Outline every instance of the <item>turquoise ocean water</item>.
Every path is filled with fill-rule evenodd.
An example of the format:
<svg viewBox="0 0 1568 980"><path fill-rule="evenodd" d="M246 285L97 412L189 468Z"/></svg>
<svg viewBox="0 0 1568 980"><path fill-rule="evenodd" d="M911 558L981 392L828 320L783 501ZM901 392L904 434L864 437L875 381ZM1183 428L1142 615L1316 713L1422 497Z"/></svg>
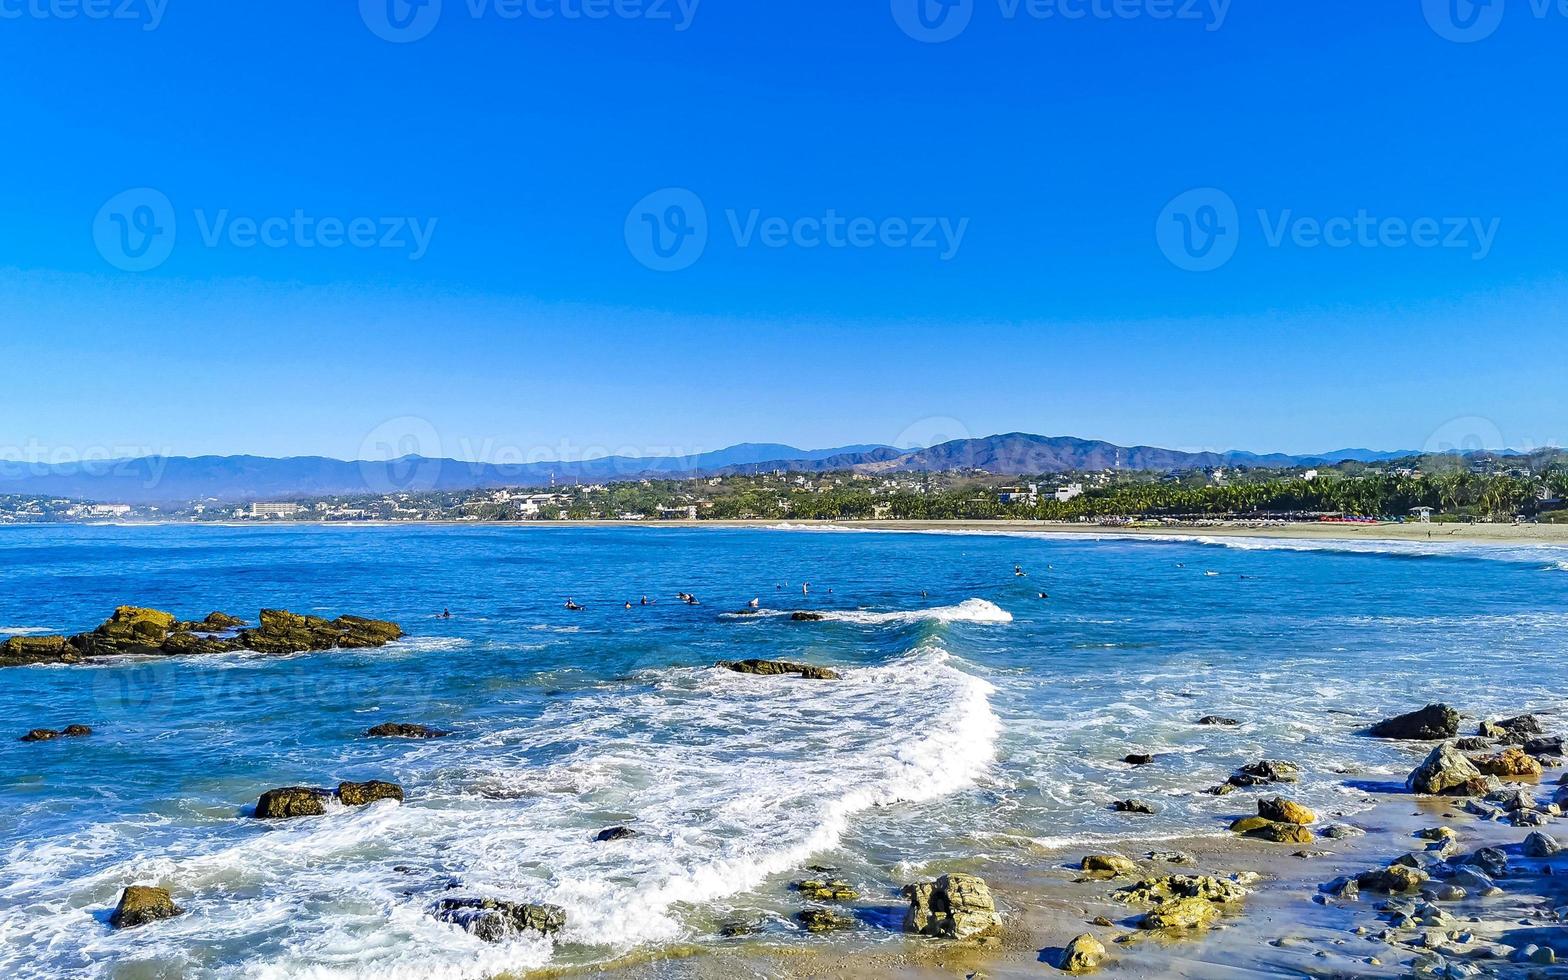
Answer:
<svg viewBox="0 0 1568 980"><path fill-rule="evenodd" d="M0 635L87 630L125 602L196 617L218 609L252 619L260 607L395 618L410 636L383 650L268 657L246 654L0 670L6 725L0 737L0 973L10 976L268 976L481 977L508 968L591 962L674 943L724 944L718 929L733 919L760 922L764 939L802 943L873 942L896 933L896 887L946 864L1075 841L1141 845L1164 836L1219 832L1235 804L1197 792L1258 757L1289 758L1307 770L1299 795L1327 809L1355 804L1346 773L1367 785L1403 779L1409 755L1353 734L1365 721L1441 698L1478 715L1557 709L1568 672L1568 549L885 533L778 529L146 526L0 528ZM567 909L570 927L558 938L489 945L428 915L439 898L468 895L551 902ZM265 788L371 778L401 782L408 800L280 823L253 820L247 810ZM832 864L866 894L856 939L811 937L792 927L790 884L808 864ZM106 919L122 887L140 881L170 887L186 916L117 933ZM717 659L798 659L841 668L840 683L743 676L711 668ZM364 729L389 720L454 729L453 737L425 742L367 740ZM89 723L92 738L23 745L26 729ZM1131 795L1157 803L1156 817L1112 815L1108 803ZM595 843L598 830L623 823L640 831L632 842ZM1243 720L1236 731L1194 725L1210 712ZM795 623L780 612L826 611L825 622ZM1128 752L1158 753L1153 767L1123 765ZM726 616L758 597L764 616Z"/></svg>

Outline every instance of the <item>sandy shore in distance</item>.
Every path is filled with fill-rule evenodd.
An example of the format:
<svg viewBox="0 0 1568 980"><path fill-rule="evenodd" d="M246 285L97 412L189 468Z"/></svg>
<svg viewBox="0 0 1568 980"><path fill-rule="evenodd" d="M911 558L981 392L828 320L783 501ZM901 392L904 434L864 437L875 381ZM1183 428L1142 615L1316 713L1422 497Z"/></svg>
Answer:
<svg viewBox="0 0 1568 980"><path fill-rule="evenodd" d="M1102 536L1221 536L1324 540L1442 541L1505 544L1557 544L1568 546L1568 524L1437 524L1401 523L1352 524L1305 522L1272 523L1244 522L1205 524L1172 524L1130 526L1026 521L845 521L821 522L821 526L839 526L870 530L978 531L1083 534ZM816 526L813 522L801 522L800 527ZM780 522L755 522L777 526Z"/></svg>

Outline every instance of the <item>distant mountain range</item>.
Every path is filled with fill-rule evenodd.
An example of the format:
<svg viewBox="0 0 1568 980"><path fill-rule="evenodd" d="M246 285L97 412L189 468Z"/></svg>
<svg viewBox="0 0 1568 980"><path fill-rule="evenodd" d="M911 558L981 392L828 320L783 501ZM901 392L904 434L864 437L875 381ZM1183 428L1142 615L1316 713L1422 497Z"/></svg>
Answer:
<svg viewBox="0 0 1568 980"><path fill-rule="evenodd" d="M206 500L228 502L393 492L456 491L498 487L536 487L652 477L697 477L779 470L805 473L850 470L873 474L979 468L998 475L1048 474L1113 469L1170 472L1221 466L1281 467L1327 465L1343 461L1377 462L1417 454L1350 449L1305 456L1240 452L1194 453L1143 446L1124 447L1101 441L1014 433L978 439L959 440L913 451L878 445L861 445L809 451L778 444L745 444L687 457L617 457L509 465L409 456L389 461L345 461L321 457L274 458L250 456L152 457L49 466L0 461L0 493L56 496L98 502L164 505Z"/></svg>

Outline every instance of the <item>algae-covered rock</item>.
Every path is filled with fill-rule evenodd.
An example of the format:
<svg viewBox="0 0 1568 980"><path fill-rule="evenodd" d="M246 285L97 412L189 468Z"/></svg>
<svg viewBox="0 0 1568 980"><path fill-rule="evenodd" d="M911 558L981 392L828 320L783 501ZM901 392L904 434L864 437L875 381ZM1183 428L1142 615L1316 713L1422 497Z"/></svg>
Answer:
<svg viewBox="0 0 1568 980"><path fill-rule="evenodd" d="M1197 898L1184 898L1162 903L1144 915L1139 921L1139 926L1146 930L1178 930L1200 928L1205 926L1220 914L1216 904Z"/></svg>
<svg viewBox="0 0 1568 980"><path fill-rule="evenodd" d="M987 884L977 876L961 873L950 873L933 881L904 886L903 894L910 904L904 920L904 931L930 936L963 940L995 937L1001 934L1002 922Z"/></svg>
<svg viewBox="0 0 1568 980"><path fill-rule="evenodd" d="M343 782L339 784L336 794L339 800L346 806L361 806L382 800L390 799L402 802L404 798L404 792L401 786L385 781L374 780L363 782Z"/></svg>
<svg viewBox="0 0 1568 980"><path fill-rule="evenodd" d="M840 679L840 674L828 668L786 661L750 659L742 661L720 661L716 667L740 673L771 676L795 674L807 679L830 680Z"/></svg>
<svg viewBox="0 0 1568 980"><path fill-rule="evenodd" d="M1278 822L1306 825L1316 822L1318 816L1310 808L1285 798L1276 796L1258 801L1259 815Z"/></svg>
<svg viewBox="0 0 1568 980"><path fill-rule="evenodd" d="M1060 968L1066 972L1076 974L1090 972L1098 968L1106 959L1107 951L1104 945L1091 934L1085 933L1077 936L1069 942L1064 951Z"/></svg>
<svg viewBox="0 0 1568 980"><path fill-rule="evenodd" d="M70 662L78 657L75 648L69 645L65 636L13 636L0 643L0 666L25 666L37 664Z"/></svg>
<svg viewBox="0 0 1568 980"><path fill-rule="evenodd" d="M1135 874L1138 870L1137 865L1126 857L1114 854L1094 854L1083 857L1080 866L1081 870L1091 875L1116 876Z"/></svg>
<svg viewBox="0 0 1568 980"><path fill-rule="evenodd" d="M1194 898L1213 903L1224 904L1242 901L1247 893L1246 887L1236 880L1205 875L1174 875L1147 878L1118 890L1112 897L1127 903L1158 904L1185 898Z"/></svg>
<svg viewBox="0 0 1568 980"><path fill-rule="evenodd" d="M1238 787L1260 786L1276 783L1296 783L1300 777L1300 769L1295 764L1279 760L1263 760L1240 767L1228 780L1230 785Z"/></svg>
<svg viewBox="0 0 1568 980"><path fill-rule="evenodd" d="M1474 787L1485 780L1483 775L1470 760L1449 743L1444 743L1432 751L1407 779L1407 788L1415 793L1429 795L1474 795Z"/></svg>
<svg viewBox="0 0 1568 980"><path fill-rule="evenodd" d="M1312 842L1316 838L1308 828L1295 823L1267 821L1261 826L1256 826L1244 832L1244 836L1276 843L1301 844Z"/></svg>
<svg viewBox="0 0 1568 980"><path fill-rule="evenodd" d="M332 794L326 790L304 787L285 787L267 791L261 795L256 806L255 817L262 819L280 819L307 816L317 816L326 813L326 804Z"/></svg>
<svg viewBox="0 0 1568 980"><path fill-rule="evenodd" d="M441 900L433 914L438 920L455 924L482 940L488 942L500 942L529 933L548 935L559 932L565 928L567 919L565 910L555 905L519 903L489 898L458 898Z"/></svg>
<svg viewBox="0 0 1568 980"><path fill-rule="evenodd" d="M345 615L332 620L280 610L262 610L257 628L240 631L236 638L242 648L258 652L283 654L336 649L363 649L383 646L400 638L405 634L396 623Z"/></svg>
<svg viewBox="0 0 1568 980"><path fill-rule="evenodd" d="M1510 747L1497 754L1486 756L1472 757L1471 761L1482 774L1493 775L1506 780L1539 779L1543 773L1543 768L1540 762L1519 747Z"/></svg>
<svg viewBox="0 0 1568 980"><path fill-rule="evenodd" d="M133 885L125 888L116 908L110 917L110 925L117 929L131 928L155 921L174 917L183 914L183 910L176 906L167 890L157 887Z"/></svg>
<svg viewBox="0 0 1568 980"><path fill-rule="evenodd" d="M1452 738L1458 735L1460 720L1460 713L1448 705L1439 703L1381 721L1369 728L1369 735L1380 738L1410 740L1432 740Z"/></svg>
<svg viewBox="0 0 1568 980"><path fill-rule="evenodd" d="M1362 873L1356 876L1356 882L1361 890L1389 893L1402 893L1412 891L1418 888L1428 880L1429 876L1424 870L1403 865L1392 865L1385 868Z"/></svg>
<svg viewBox="0 0 1568 980"><path fill-rule="evenodd" d="M860 900L860 894L849 882L839 879L826 880L822 879L806 879L795 883L794 887L808 900L826 902L851 902Z"/></svg>
<svg viewBox="0 0 1568 980"><path fill-rule="evenodd" d="M806 930L815 933L849 930L856 926L855 918L842 912L828 908L808 908L797 914L797 919Z"/></svg>

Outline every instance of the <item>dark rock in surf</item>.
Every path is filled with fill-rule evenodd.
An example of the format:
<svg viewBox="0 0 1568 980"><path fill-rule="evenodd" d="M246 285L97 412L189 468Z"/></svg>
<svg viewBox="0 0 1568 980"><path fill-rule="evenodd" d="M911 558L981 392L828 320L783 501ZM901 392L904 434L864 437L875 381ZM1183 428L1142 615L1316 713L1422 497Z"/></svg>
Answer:
<svg viewBox="0 0 1568 980"><path fill-rule="evenodd" d="M1242 767L1228 779L1229 785L1237 787L1250 787L1267 785L1277 783L1294 783L1300 780L1300 768L1291 763L1277 760L1263 760Z"/></svg>
<svg viewBox="0 0 1568 980"><path fill-rule="evenodd" d="M1374 737L1407 740L1434 740L1450 738L1458 735L1460 720L1459 712L1446 704L1431 704L1423 708L1381 721L1370 728L1367 733Z"/></svg>
<svg viewBox="0 0 1568 980"><path fill-rule="evenodd" d="M92 730L89 726L74 724L68 726L62 730L44 729L34 729L19 738L23 742L35 742L48 741L63 737L83 737L92 735Z"/></svg>
<svg viewBox="0 0 1568 980"><path fill-rule="evenodd" d="M500 942L528 933L551 935L564 929L567 923L566 910L554 905L518 903L498 899L480 898L443 899L437 906L434 915L439 920L457 925L485 942Z"/></svg>
<svg viewBox="0 0 1568 980"><path fill-rule="evenodd" d="M418 724L392 723L384 723L368 729L366 733L367 737L382 738L430 739L447 737L452 732Z"/></svg>
<svg viewBox="0 0 1568 980"><path fill-rule="evenodd" d="M343 782L339 784L335 795L344 806L362 806L383 800L391 799L400 802L404 801L404 792L401 786L393 783L377 780L362 782Z"/></svg>
<svg viewBox="0 0 1568 980"><path fill-rule="evenodd" d="M626 827L619 826L607 829L598 833L594 839L598 842L611 842L635 838L639 836L636 831Z"/></svg>
<svg viewBox="0 0 1568 980"><path fill-rule="evenodd" d="M1455 747L1464 752L1476 752L1490 750L1493 746L1492 740L1485 738L1472 736L1458 739L1455 743Z"/></svg>
<svg viewBox="0 0 1568 980"><path fill-rule="evenodd" d="M1543 734L1543 730L1538 719L1533 715L1528 714L1494 722L1489 721L1480 723L1478 735L1498 741L1513 744L1523 744L1531 738Z"/></svg>
<svg viewBox="0 0 1568 980"><path fill-rule="evenodd" d="M116 929L130 928L183 914L184 910L175 905L168 891L157 887L133 885L124 889L116 908L110 917L110 925Z"/></svg>
<svg viewBox="0 0 1568 980"><path fill-rule="evenodd" d="M1113 801L1111 805L1111 809L1118 812L1152 815L1157 813L1157 809L1153 805L1143 801L1134 799Z"/></svg>
<svg viewBox="0 0 1568 980"><path fill-rule="evenodd" d="M1213 715L1209 715L1201 718L1197 721L1197 725L1207 726L1230 727L1239 726L1240 722L1235 719L1223 716Z"/></svg>
<svg viewBox="0 0 1568 980"><path fill-rule="evenodd" d="M331 791L306 787L285 787L267 791L260 796L254 815L260 819L281 819L305 816L317 816L325 813L327 801L332 797Z"/></svg>
<svg viewBox="0 0 1568 980"><path fill-rule="evenodd" d="M1559 736L1535 738L1527 740L1524 744L1524 751L1533 756L1564 756L1564 739Z"/></svg>
<svg viewBox="0 0 1568 980"><path fill-rule="evenodd" d="M1122 761L1126 764L1137 766L1143 766L1151 764L1155 761L1155 756L1151 754L1128 754Z"/></svg>
<svg viewBox="0 0 1568 980"><path fill-rule="evenodd" d="M784 661L750 659L743 661L720 661L716 666L723 669L741 673L773 676L791 674L796 674L807 679L832 680L840 679L840 674L828 668Z"/></svg>
<svg viewBox="0 0 1568 980"><path fill-rule="evenodd" d="M798 611L791 614L790 619L795 622L814 622L823 621L827 618L824 614L813 612Z"/></svg>
<svg viewBox="0 0 1568 980"><path fill-rule="evenodd" d="M1479 795L1474 791L1485 783L1485 778L1478 768L1450 743L1444 743L1433 750L1425 760L1407 778L1407 788L1414 793L1428 795Z"/></svg>

